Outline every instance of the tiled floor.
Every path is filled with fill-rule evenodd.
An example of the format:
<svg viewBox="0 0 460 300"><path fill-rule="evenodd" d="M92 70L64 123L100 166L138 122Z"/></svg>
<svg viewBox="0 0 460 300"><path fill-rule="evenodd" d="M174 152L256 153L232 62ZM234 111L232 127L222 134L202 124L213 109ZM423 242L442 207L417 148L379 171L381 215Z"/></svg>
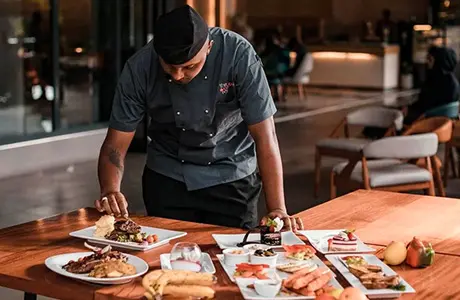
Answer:
<svg viewBox="0 0 460 300"><path fill-rule="evenodd" d="M338 161L334 159L325 159L323 163L323 183L319 199L312 198L314 155L314 144L320 139L326 137L346 113L357 106L383 102L390 103L394 102L397 97L397 93L365 92L336 90L326 91L315 89L309 92L306 100L300 101L292 96L287 104L279 105L277 128L283 161L285 177L285 189L287 205L292 214L328 200L328 176L330 168ZM92 205L99 192L96 171L96 161L73 165L0 181L0 194L3 198L0 202L0 228ZM141 187L140 180L145 158L143 154L131 154L127 157L125 174L123 184L123 190L130 202L130 208L133 213L144 213L141 195ZM5 289L0 289L0 299L21 299L22 293ZM460 196L460 192L451 181L448 190L448 195L453 197ZM260 213L264 213L264 205L262 200L259 205Z"/></svg>

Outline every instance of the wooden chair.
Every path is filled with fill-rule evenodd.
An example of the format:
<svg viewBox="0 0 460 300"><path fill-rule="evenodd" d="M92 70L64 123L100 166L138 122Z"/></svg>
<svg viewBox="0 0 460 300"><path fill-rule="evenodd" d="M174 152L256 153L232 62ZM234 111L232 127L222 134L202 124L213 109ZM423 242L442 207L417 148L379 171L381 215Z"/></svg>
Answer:
<svg viewBox="0 0 460 300"><path fill-rule="evenodd" d="M313 69L314 64L313 57L311 53L307 53L304 57L300 65L295 74L291 77L284 78L283 81L286 91L290 85L296 86L299 96L300 100L304 100L305 97L304 92L304 86L310 82L310 74Z"/></svg>
<svg viewBox="0 0 460 300"><path fill-rule="evenodd" d="M438 143L446 144L451 141L453 128L453 122L449 118L445 117L432 117L434 118L429 118L418 121L411 125L403 134L403 136L425 133L435 133L438 137ZM433 170L435 182L440 196L445 197L445 191L444 187L447 180L446 171L448 168L449 156L448 147L446 146L444 161L444 183L442 178L441 169L442 163L440 159L435 155L431 157L431 163ZM423 166L425 161L421 159L415 162L418 166Z"/></svg>
<svg viewBox="0 0 460 300"><path fill-rule="evenodd" d="M437 134L431 133L408 136L389 137L369 143L362 151L360 159L356 159L336 165L331 173L331 178L330 195L332 199L336 197L337 188L349 188L356 189L363 188L368 190L373 189L398 192L416 190L424 190L426 194L434 196L434 186L431 163L431 157L437 153L438 143ZM423 158L425 161L425 168L405 162L406 160Z"/></svg>
<svg viewBox="0 0 460 300"><path fill-rule="evenodd" d="M361 156L361 151L371 140L360 138L350 138L350 126L371 126L388 129L385 136L391 136L396 134L396 132L402 128L403 120L403 116L402 112L396 109L391 109L377 106L375 107L367 107L359 109L348 114L332 132L328 138L321 140L316 144L315 163L315 173L314 196L318 198L321 176L321 161L323 156L327 156L348 159L359 159ZM345 138L339 138L339 132L343 128Z"/></svg>
<svg viewBox="0 0 460 300"><path fill-rule="evenodd" d="M453 124L453 131L451 140L446 144L444 167L444 183L447 187L447 182L449 175L449 164L445 161L449 160L451 166L452 172L454 178L458 178L460 171L460 160L459 158L456 164L455 159L456 161L454 153L456 152L455 149L460 149L460 121L455 121Z"/></svg>

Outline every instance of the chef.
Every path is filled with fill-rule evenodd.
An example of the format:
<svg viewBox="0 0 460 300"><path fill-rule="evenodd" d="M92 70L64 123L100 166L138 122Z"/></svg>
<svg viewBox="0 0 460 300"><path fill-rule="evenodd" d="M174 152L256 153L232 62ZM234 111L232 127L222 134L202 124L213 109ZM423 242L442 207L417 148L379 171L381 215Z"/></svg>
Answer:
<svg viewBox="0 0 460 300"><path fill-rule="evenodd" d="M251 45L245 39L233 32L218 27L210 28L199 14L189 6L182 6L160 17L157 22L153 40L127 60L116 88L108 133L100 151L98 171L101 190L100 198L94 204L99 211L118 216L128 217L128 202L120 189L123 173L125 156L139 122L147 115L151 119L148 131L150 141L147 152L147 158L142 180L144 202L148 215L231 227L252 228L258 224L257 203L263 186L268 215L262 219L279 217L292 229L302 226L300 220L288 216L284 198L282 165L273 118L276 110L261 62Z"/></svg>

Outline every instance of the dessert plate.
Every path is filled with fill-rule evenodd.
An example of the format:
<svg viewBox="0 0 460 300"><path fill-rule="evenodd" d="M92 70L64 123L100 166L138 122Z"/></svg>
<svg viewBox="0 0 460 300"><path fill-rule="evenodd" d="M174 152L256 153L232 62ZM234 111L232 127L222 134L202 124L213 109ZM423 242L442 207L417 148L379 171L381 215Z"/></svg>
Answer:
<svg viewBox="0 0 460 300"><path fill-rule="evenodd" d="M220 249L236 248L238 243L242 242L245 234L213 234L212 236L218 245ZM305 243L291 231L281 232L282 240L282 244L286 245L304 245ZM251 233L246 241L260 242L260 233ZM277 246L269 246L272 248L282 248L282 245Z"/></svg>
<svg viewBox="0 0 460 300"><path fill-rule="evenodd" d="M354 235L357 239L357 249L354 251L330 251L328 248L328 240L341 232L345 229L338 229L336 230L304 230L298 231L300 234L305 236L316 250L321 253L324 254L352 253L364 253L375 252L376 250L368 246L362 242L356 234Z"/></svg>

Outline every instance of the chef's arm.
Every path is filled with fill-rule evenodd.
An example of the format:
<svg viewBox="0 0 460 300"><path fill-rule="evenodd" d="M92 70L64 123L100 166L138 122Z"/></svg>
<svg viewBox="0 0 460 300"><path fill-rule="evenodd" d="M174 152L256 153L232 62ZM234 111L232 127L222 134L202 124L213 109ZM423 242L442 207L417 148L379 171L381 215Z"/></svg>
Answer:
<svg viewBox="0 0 460 300"><path fill-rule="evenodd" d="M276 132L273 117L271 117L261 122L248 127L251 135L255 141L257 154L257 158L264 189L268 213L278 211L286 213L286 208L284 196L283 181L283 171L282 164Z"/></svg>
<svg viewBox="0 0 460 300"><path fill-rule="evenodd" d="M107 134L100 151L98 166L98 174L101 194L101 198L96 202L96 206L100 211L104 211L107 213L117 215L127 215L127 204L126 200L120 191L121 182L123 174L125 157L129 146L134 136L134 132L124 132L109 128ZM100 201L105 198L107 198L103 201Z"/></svg>

